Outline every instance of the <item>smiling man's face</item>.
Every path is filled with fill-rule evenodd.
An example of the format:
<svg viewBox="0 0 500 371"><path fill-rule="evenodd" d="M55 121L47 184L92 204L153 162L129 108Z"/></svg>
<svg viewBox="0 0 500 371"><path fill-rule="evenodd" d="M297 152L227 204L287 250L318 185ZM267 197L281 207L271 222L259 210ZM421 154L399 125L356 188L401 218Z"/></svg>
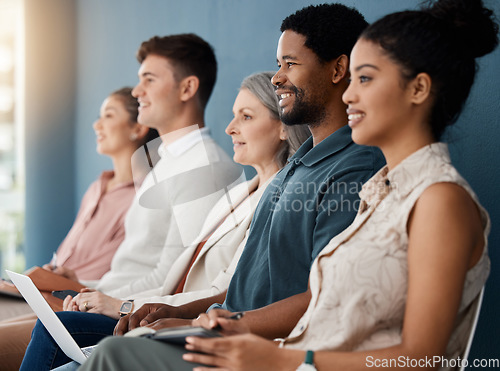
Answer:
<svg viewBox="0 0 500 371"><path fill-rule="evenodd" d="M330 96L331 80L331 71L328 63L322 63L314 52L305 45L306 37L291 30L286 30L280 37L277 50L277 60L279 69L272 79L273 84L277 87L276 92L280 101L280 115L283 122L287 125L307 124L311 126L319 125L325 116L325 106Z"/></svg>

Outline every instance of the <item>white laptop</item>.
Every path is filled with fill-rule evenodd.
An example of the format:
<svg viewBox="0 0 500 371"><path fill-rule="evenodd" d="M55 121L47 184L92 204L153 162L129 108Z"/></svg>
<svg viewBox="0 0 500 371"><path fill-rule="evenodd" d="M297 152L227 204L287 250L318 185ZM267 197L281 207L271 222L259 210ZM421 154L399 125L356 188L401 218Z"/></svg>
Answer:
<svg viewBox="0 0 500 371"><path fill-rule="evenodd" d="M36 314L47 330L62 350L68 357L81 364L86 360L95 346L80 348L76 342L36 287L31 279L27 276L6 270L7 273L16 287Z"/></svg>

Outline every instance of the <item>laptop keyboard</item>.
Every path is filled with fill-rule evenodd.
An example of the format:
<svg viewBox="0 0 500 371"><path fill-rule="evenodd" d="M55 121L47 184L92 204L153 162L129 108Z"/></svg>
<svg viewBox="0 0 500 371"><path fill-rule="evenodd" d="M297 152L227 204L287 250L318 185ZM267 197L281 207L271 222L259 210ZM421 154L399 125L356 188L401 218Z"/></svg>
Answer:
<svg viewBox="0 0 500 371"><path fill-rule="evenodd" d="M92 346L86 347L85 348L81 348L82 351L85 356L86 357L88 358L92 352L96 347L96 345Z"/></svg>

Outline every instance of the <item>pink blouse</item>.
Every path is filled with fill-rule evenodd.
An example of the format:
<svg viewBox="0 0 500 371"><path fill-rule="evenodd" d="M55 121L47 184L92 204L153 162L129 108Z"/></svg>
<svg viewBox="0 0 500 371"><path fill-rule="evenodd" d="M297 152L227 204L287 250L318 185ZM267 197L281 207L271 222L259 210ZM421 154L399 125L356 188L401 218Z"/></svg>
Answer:
<svg viewBox="0 0 500 371"><path fill-rule="evenodd" d="M96 280L101 278L110 268L111 261L115 252L125 237L124 224L125 216L135 195L134 182L120 184L109 192L105 192L108 182L115 175L113 171L102 172L100 177L89 187L82 200L78 214L71 229L57 250L57 264L74 270L80 280Z"/></svg>

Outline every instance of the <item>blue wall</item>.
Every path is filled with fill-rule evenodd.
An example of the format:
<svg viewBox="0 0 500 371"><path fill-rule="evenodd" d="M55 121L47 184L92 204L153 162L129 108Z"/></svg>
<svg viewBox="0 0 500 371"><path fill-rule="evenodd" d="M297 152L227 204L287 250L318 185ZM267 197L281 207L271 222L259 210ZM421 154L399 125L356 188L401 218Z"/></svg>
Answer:
<svg viewBox="0 0 500 371"><path fill-rule="evenodd" d="M216 139L228 152L232 152L229 138L222 132L232 116L231 108L242 78L255 71L276 69L276 48L281 20L296 10L310 4L318 4L322 1L276 0L182 0L76 0L76 87L74 139L74 151L67 156L74 159L75 173L74 177L75 187L74 210L90 182L94 180L101 170L110 167L110 162L94 153L95 139L91 124L96 117L101 103L109 92L124 85L136 84L138 65L134 56L140 43L154 35L162 35L185 32L196 32L214 46L219 62L218 81L207 110L206 121ZM500 218L500 203L496 192L500 178L497 162L500 158L500 150L497 143L500 131L496 121L500 115L500 92L498 88L500 81L500 49L479 61L480 72L465 111L456 127L451 132L452 141L451 150L454 164L469 181L490 213L493 227L490 239L490 252L492 263L492 273L489 280L478 330L471 357L476 358L500 358L500 352L493 337L500 332L500 320L495 310L500 304L498 294L500 287L499 257L500 234L496 226ZM419 2L411 0L340 0L344 4L357 7L370 22L389 12L416 7ZM66 228L53 224L46 233L64 234ZM487 4L500 16L500 1L486 0ZM69 220L75 215L66 215Z"/></svg>

